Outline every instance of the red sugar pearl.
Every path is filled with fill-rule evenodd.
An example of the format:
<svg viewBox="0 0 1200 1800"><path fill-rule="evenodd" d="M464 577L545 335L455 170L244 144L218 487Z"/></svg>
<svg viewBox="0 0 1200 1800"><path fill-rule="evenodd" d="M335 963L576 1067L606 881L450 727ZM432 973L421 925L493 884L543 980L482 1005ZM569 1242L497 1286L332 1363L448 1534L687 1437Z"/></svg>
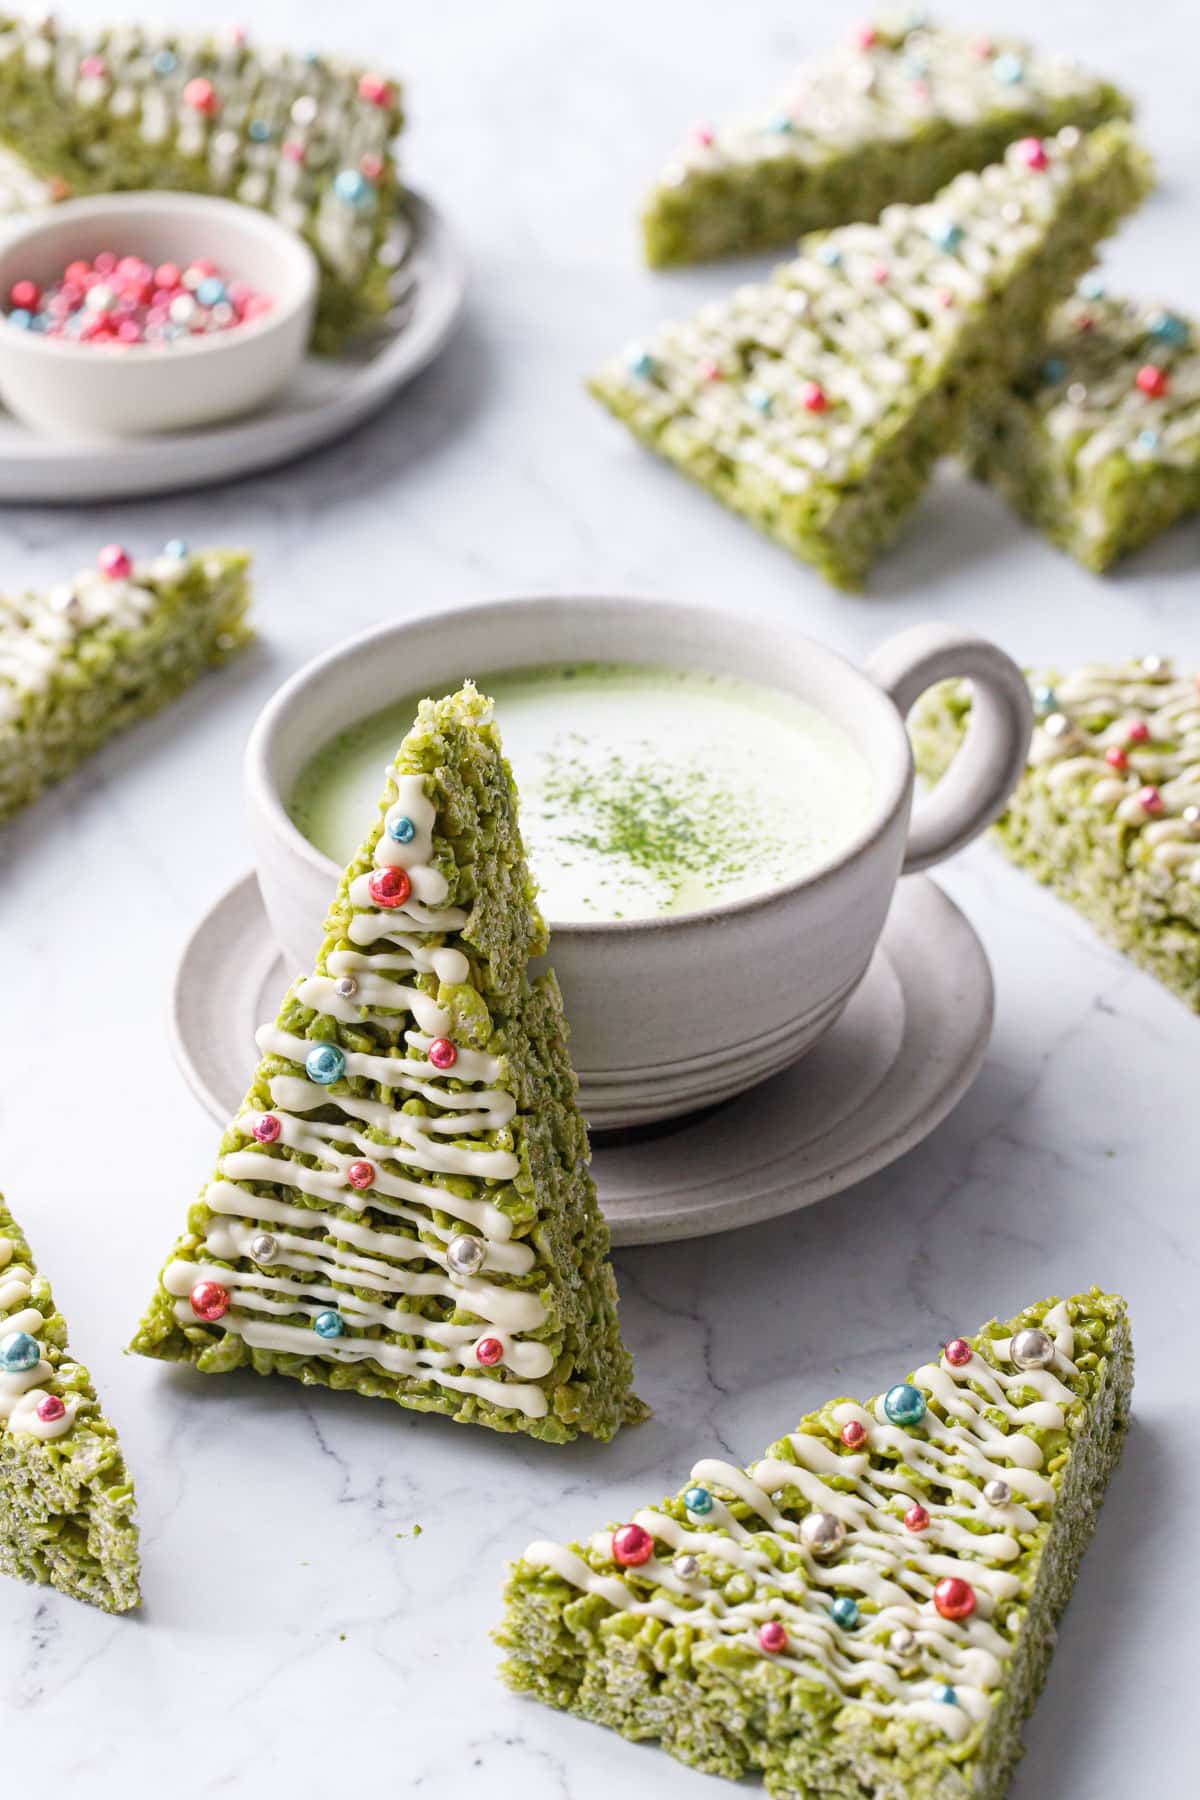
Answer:
<svg viewBox="0 0 1200 1800"><path fill-rule="evenodd" d="M864 1443L867 1437L867 1430L860 1421L850 1420L841 1429L840 1435L842 1443L849 1449L856 1449Z"/></svg>
<svg viewBox="0 0 1200 1800"><path fill-rule="evenodd" d="M653 1555L654 1543L651 1534L635 1523L628 1523L617 1528L612 1535L612 1554L615 1561L622 1566L635 1567L643 1565Z"/></svg>
<svg viewBox="0 0 1200 1800"><path fill-rule="evenodd" d="M769 1654L780 1654L786 1649L789 1641L785 1627L779 1621L767 1621L760 1626L758 1633L758 1641L762 1650Z"/></svg>
<svg viewBox="0 0 1200 1800"><path fill-rule="evenodd" d="M346 1175L351 1186L358 1190L364 1190L372 1186L376 1175L375 1165L366 1159L353 1161L347 1168Z"/></svg>
<svg viewBox="0 0 1200 1800"><path fill-rule="evenodd" d="M1128 742L1133 743L1144 743L1150 739L1150 728L1144 720L1136 719L1128 722L1125 727L1125 735Z"/></svg>
<svg viewBox="0 0 1200 1800"><path fill-rule="evenodd" d="M1045 147L1041 140L1035 137L1021 139L1016 148L1019 159L1029 168L1036 171L1044 171L1049 165L1049 160Z"/></svg>
<svg viewBox="0 0 1200 1800"><path fill-rule="evenodd" d="M45 1423L53 1423L63 1418L67 1410L64 1402L60 1397L53 1395L46 1395L38 1404L36 1410L38 1419Z"/></svg>
<svg viewBox="0 0 1200 1800"><path fill-rule="evenodd" d="M801 391L802 404L806 410L816 413L822 413L828 409L829 403L827 395L819 383L812 381L805 384Z"/></svg>
<svg viewBox="0 0 1200 1800"><path fill-rule="evenodd" d="M1164 811L1164 803L1158 788L1152 785L1147 785L1138 791L1137 800L1142 810L1148 814L1156 815Z"/></svg>
<svg viewBox="0 0 1200 1800"><path fill-rule="evenodd" d="M156 287L170 291L179 286L181 278L181 271L176 263L164 262L153 271L153 277Z"/></svg>
<svg viewBox="0 0 1200 1800"><path fill-rule="evenodd" d="M102 574L111 579L125 579L132 573L132 560L127 551L120 545L111 544L103 547L97 554L97 567ZM107 328L107 321L97 320L96 324L102 324Z"/></svg>
<svg viewBox="0 0 1200 1800"><path fill-rule="evenodd" d="M182 96L184 103L197 111L210 116L216 113L218 106L216 93L211 82L200 76L187 81Z"/></svg>
<svg viewBox="0 0 1200 1800"><path fill-rule="evenodd" d="M1115 771L1122 772L1128 768L1129 759L1125 750L1116 745L1110 745L1105 752L1105 760Z"/></svg>
<svg viewBox="0 0 1200 1800"><path fill-rule="evenodd" d="M1156 398L1164 396L1168 390L1169 382L1167 372L1156 365L1146 364L1139 369L1135 378L1137 388L1148 397Z"/></svg>
<svg viewBox="0 0 1200 1800"><path fill-rule="evenodd" d="M41 298L41 290L37 283L29 279L22 279L13 284L10 295L13 308L22 308L36 312Z"/></svg>
<svg viewBox="0 0 1200 1800"><path fill-rule="evenodd" d="M697 128L695 132L695 137L697 141L701 146L706 147L711 146L714 140L714 135L711 127L705 125Z"/></svg>
<svg viewBox="0 0 1200 1800"><path fill-rule="evenodd" d="M930 1515L923 1505L916 1503L908 1509L904 1516L904 1524L909 1531L918 1533L926 1530L930 1522Z"/></svg>
<svg viewBox="0 0 1200 1800"><path fill-rule="evenodd" d="M281 1122L278 1117L269 1113L260 1116L252 1128L252 1136L261 1143L270 1143L275 1141L280 1137L282 1129Z"/></svg>
<svg viewBox="0 0 1200 1800"><path fill-rule="evenodd" d="M360 172L368 181L377 182L381 179L385 167L383 158L374 153L367 153L360 158L359 165Z"/></svg>
<svg viewBox="0 0 1200 1800"><path fill-rule="evenodd" d="M362 98L377 106L384 107L390 103L392 92L390 83L383 77L371 74L364 74L359 78L358 91Z"/></svg>
<svg viewBox="0 0 1200 1800"><path fill-rule="evenodd" d="M371 898L380 908L391 909L404 905L411 893L411 881L406 871L396 866L377 870L370 876L368 886Z"/></svg>
<svg viewBox="0 0 1200 1800"><path fill-rule="evenodd" d="M448 1070L454 1067L458 1059L458 1050L447 1038L438 1038L433 1040L429 1047L428 1056L431 1063L440 1070Z"/></svg>
<svg viewBox="0 0 1200 1800"><path fill-rule="evenodd" d="M970 1362L972 1354L971 1346L966 1340L960 1337L956 1337L948 1342L945 1347L945 1358L953 1367L961 1367Z"/></svg>
<svg viewBox="0 0 1200 1800"><path fill-rule="evenodd" d="M719 364L714 359L704 359L699 366L699 372L703 380L710 382L720 379L721 373Z"/></svg>
<svg viewBox="0 0 1200 1800"><path fill-rule="evenodd" d="M475 1353L477 1361L484 1366L493 1366L502 1359L504 1352L504 1346L500 1339L490 1336L482 1339L478 1342Z"/></svg>
<svg viewBox="0 0 1200 1800"><path fill-rule="evenodd" d="M946 1577L935 1586L933 1597L935 1608L942 1617L952 1621L968 1618L974 1611L976 1606L976 1595L971 1585L960 1577Z"/></svg>
<svg viewBox="0 0 1200 1800"><path fill-rule="evenodd" d="M203 1281L196 1284L191 1291L190 1302L192 1310L196 1317L207 1322L216 1322L229 1310L230 1298L228 1290L219 1283L212 1281Z"/></svg>
<svg viewBox="0 0 1200 1800"><path fill-rule="evenodd" d="M81 59L79 66L79 74L86 79L103 79L107 74L107 65L102 57L95 55L87 55Z"/></svg>

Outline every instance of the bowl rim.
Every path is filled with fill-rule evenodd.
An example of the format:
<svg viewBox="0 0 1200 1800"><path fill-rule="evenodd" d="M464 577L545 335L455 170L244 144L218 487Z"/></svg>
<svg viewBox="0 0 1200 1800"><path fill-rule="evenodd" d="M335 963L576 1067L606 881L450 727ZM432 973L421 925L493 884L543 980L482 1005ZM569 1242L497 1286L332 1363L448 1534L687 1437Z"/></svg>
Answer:
<svg viewBox="0 0 1200 1800"><path fill-rule="evenodd" d="M366 628L307 661L276 690L255 719L244 755L243 770L248 799L281 848L331 880L331 892L342 872L336 863L313 845L293 822L271 775L272 753L286 719L307 691L343 664L354 661L384 640L393 640L414 629L444 623L448 638L504 607L520 607L538 613L586 606L610 614L632 608L680 617L715 619L728 629L744 632L744 619L731 611L653 595L583 591L508 594L455 607L434 609ZM883 838L912 796L915 769L905 723L890 696L863 670L839 652L780 621L770 621L768 629L856 679L896 747L892 776L881 766L874 808L866 821L837 854L813 869L756 893L676 914L660 914L638 919L546 922L552 941L567 936L622 939L645 932L677 932L720 925L733 917L745 917L784 907L800 895L821 889L834 881Z"/></svg>
<svg viewBox="0 0 1200 1800"><path fill-rule="evenodd" d="M11 230L0 226L0 260L66 222L110 213L115 217L161 212L225 214L273 245L290 263L291 276L284 291L272 295L271 312L238 325L236 331L214 332L162 344L121 344L110 367L126 364L177 366L178 357L194 358L232 350L285 327L315 303L319 279L317 258L308 243L295 231L261 210L221 196L152 189L90 196L64 201L28 216L28 223ZM7 312L0 310L0 346L73 361L81 358L93 367L97 347L8 326Z"/></svg>

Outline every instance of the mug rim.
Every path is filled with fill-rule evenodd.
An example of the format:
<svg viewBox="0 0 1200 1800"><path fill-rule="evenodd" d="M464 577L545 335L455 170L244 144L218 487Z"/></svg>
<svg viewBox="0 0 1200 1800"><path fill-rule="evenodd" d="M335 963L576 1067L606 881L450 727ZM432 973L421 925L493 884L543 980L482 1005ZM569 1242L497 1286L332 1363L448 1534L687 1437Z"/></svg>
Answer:
<svg viewBox="0 0 1200 1800"><path fill-rule="evenodd" d="M645 594L546 591L507 594L446 608L437 608L370 626L313 657L288 677L266 702L253 724L244 757L244 778L250 800L283 850L300 855L312 870L340 878L338 864L312 844L290 817L271 771L271 754L292 707L337 667L354 660L382 640L395 638L413 629L443 622L449 635L505 607L551 612L584 604L593 609L616 612L626 608L718 621L728 629L741 630L745 621L726 609ZM835 855L811 870L754 893L684 912L621 920L544 920L553 941L571 933L583 938L616 937L717 925L732 917L746 917L780 906L837 878L885 835L911 794L914 777L912 755L904 720L889 695L860 667L819 640L772 619L768 628L853 676L895 739L898 752L891 781L882 780L870 817ZM754 678L763 686L792 691L767 678ZM691 667L685 655L679 666Z"/></svg>

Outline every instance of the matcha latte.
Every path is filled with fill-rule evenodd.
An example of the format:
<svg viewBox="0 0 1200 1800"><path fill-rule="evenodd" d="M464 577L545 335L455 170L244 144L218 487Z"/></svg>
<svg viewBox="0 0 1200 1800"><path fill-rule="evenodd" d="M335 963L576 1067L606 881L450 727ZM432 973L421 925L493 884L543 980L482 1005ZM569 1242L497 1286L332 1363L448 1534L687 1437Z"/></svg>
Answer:
<svg viewBox="0 0 1200 1800"><path fill-rule="evenodd" d="M844 730L820 711L782 690L712 674L614 662L543 665L479 679L490 694L520 792L522 832L546 917L553 922L601 922L689 912L759 893L809 873L837 855L866 823L875 801L873 771ZM336 863L350 860L386 767L414 714L417 697L407 696L345 730L316 751L299 777L288 810L303 835Z"/></svg>

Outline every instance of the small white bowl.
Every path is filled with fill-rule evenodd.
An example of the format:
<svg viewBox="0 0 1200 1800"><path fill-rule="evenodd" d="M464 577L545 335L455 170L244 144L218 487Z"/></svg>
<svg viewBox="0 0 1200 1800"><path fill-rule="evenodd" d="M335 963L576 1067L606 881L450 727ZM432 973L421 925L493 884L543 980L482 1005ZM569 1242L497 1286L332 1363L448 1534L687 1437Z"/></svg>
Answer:
<svg viewBox="0 0 1200 1800"><path fill-rule="evenodd" d="M271 311L232 329L177 340L169 346L132 345L114 348L49 337L0 321L0 399L23 422L41 435L87 441L113 440L187 429L240 415L262 406L295 374L309 339L318 279L316 259L302 239L268 215L220 198L158 191L118 194L68 202L27 218L0 238L0 297L6 302L13 283L26 276L45 286L74 258L91 258L103 250L138 256L153 264L208 258L229 278L246 282L272 299Z"/></svg>

